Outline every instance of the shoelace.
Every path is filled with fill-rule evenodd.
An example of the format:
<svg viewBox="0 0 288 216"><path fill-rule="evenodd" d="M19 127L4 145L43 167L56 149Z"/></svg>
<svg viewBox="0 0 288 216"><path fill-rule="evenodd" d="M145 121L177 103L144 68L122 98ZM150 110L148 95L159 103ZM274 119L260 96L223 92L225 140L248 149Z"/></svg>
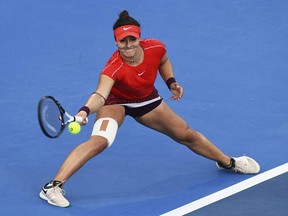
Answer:
<svg viewBox="0 0 288 216"><path fill-rule="evenodd" d="M238 160L240 161L236 161L236 164L234 168L235 173L239 172L245 174L249 173L248 172L247 167L247 161L245 160ZM238 166L239 165L241 166Z"/></svg>
<svg viewBox="0 0 288 216"><path fill-rule="evenodd" d="M54 192L55 190L60 191L61 194L64 195L65 195L65 190L58 186L61 184L57 185L54 187L53 188Z"/></svg>
<svg viewBox="0 0 288 216"><path fill-rule="evenodd" d="M58 189L59 189L61 194L64 195L65 195L65 190L61 188L58 186L57 186L53 188L53 190ZM57 187L57 188L56 189L56 187Z"/></svg>
<svg viewBox="0 0 288 216"><path fill-rule="evenodd" d="M55 186L49 194L47 194L48 198L49 196L52 201L53 199L53 202L58 202L55 200L63 200L65 193L65 191L58 186Z"/></svg>
<svg viewBox="0 0 288 216"><path fill-rule="evenodd" d="M66 195L65 194L65 190L60 187L60 186L62 182L59 184L55 185L52 189L53 191L50 195L58 196L59 195L59 191L62 196Z"/></svg>

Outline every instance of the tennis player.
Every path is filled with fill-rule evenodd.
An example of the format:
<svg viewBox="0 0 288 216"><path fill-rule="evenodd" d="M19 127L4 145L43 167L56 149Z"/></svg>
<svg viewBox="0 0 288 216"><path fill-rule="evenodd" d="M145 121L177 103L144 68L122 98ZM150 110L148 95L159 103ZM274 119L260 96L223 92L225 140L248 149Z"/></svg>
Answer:
<svg viewBox="0 0 288 216"><path fill-rule="evenodd" d="M189 127L186 121L184 120L171 109L159 95L157 90L154 85L158 71L168 88L172 93L172 100L180 100L183 96L183 89L180 84L176 81L171 64L166 52L165 44L156 39L141 39L141 30L139 22L130 16L125 9L120 14L113 27L115 42L118 49L114 52L106 64L100 75L96 90L88 99L85 106L81 107L77 115L86 118L89 114L96 113L96 120L90 138L85 142L76 147L68 156L52 181L44 185L39 196L50 204L61 207L65 207L69 206L69 202L63 195L62 185L89 160L94 157L113 144L118 129L121 125L127 115L131 116L139 123L145 126L168 136L176 142L184 145L197 154L209 159L215 161L218 168L236 173L251 174L259 173L260 168L259 164L251 158L246 156L238 157L230 157L225 154L209 141L205 136ZM85 119L81 124L86 124Z"/></svg>

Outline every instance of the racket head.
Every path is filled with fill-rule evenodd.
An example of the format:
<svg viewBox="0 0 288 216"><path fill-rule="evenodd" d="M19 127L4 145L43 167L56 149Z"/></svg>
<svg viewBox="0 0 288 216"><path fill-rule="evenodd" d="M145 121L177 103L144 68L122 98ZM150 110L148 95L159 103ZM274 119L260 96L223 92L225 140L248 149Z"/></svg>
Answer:
<svg viewBox="0 0 288 216"><path fill-rule="evenodd" d="M40 127L42 131L47 137L51 138L55 138L59 137L62 133L65 127L64 121L64 117L65 111L58 101L52 96L44 96L39 100L38 107L38 120Z"/></svg>

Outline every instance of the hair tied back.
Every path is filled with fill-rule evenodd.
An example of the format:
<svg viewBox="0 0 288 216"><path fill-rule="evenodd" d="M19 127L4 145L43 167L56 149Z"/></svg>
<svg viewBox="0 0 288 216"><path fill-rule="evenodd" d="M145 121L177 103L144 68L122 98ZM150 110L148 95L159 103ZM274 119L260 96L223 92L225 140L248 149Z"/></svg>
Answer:
<svg viewBox="0 0 288 216"><path fill-rule="evenodd" d="M129 14L127 10L122 11L119 15L119 18L121 19L125 19L124 20L128 18L129 16Z"/></svg>

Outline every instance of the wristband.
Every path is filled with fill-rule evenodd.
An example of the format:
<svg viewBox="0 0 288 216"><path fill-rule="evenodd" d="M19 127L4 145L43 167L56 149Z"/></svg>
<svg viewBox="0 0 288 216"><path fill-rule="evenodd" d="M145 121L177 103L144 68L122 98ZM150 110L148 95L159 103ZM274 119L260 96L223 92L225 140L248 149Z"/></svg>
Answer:
<svg viewBox="0 0 288 216"><path fill-rule="evenodd" d="M170 77L166 82L166 84L168 88L169 90L170 88L170 86L171 84L176 82L175 78L174 77Z"/></svg>
<svg viewBox="0 0 288 216"><path fill-rule="evenodd" d="M80 108L78 112L83 111L85 111L87 115L87 117L90 113L90 109L88 108L90 107L84 106Z"/></svg>

